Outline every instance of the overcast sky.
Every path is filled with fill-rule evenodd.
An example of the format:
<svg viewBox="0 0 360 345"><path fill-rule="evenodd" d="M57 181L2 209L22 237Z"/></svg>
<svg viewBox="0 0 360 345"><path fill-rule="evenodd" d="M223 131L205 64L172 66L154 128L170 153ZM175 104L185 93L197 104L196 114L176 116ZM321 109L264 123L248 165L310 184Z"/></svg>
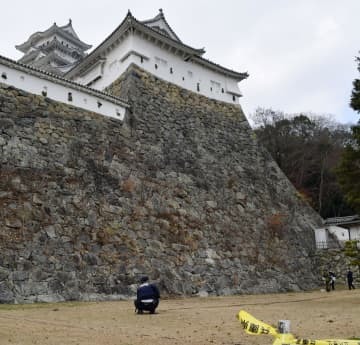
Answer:
<svg viewBox="0 0 360 345"><path fill-rule="evenodd" d="M265 107L283 111L287 113L310 112L321 114L331 114L335 120L344 123L355 123L360 117L348 106L354 78L359 77L355 61L360 49L360 0L223 0L219 1L207 0L184 0L180 1L160 0L121 0L63 0L59 1L41 0L14 0L3 2L0 24L0 55L17 60L23 55L13 47L27 40L32 33L45 30L55 22L59 25L66 25L70 17L73 22L73 27L81 39L95 48L100 43L120 24L129 9L138 20L151 19L161 7L169 24L183 42L196 48L205 47L206 51L204 57L231 69L241 72L247 71L250 75L248 79L239 83L243 96L240 101L246 115L253 113L257 107Z"/></svg>

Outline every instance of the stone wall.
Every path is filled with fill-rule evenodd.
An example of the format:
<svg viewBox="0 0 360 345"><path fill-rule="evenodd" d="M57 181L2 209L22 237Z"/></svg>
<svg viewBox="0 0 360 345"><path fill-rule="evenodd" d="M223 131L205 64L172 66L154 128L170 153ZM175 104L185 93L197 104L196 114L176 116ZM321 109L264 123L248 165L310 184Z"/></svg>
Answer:
<svg viewBox="0 0 360 345"><path fill-rule="evenodd" d="M354 276L354 284L357 285L360 281L360 274L359 267L351 266L349 257L346 257L342 249L324 249L322 250L317 250L316 254L316 258L318 261L319 269L321 276L325 272L331 271L335 273L337 285L341 284L347 284L346 277L349 266L353 272Z"/></svg>
<svg viewBox="0 0 360 345"><path fill-rule="evenodd" d="M319 216L301 199L267 152L259 146L240 108L205 98L160 80L131 65L127 73L107 90L115 95L125 97L131 105L124 123L2 85L0 89L0 247L0 302L119 299L133 296L140 276L146 274L158 284L163 295L195 295L273 292L315 288L318 283L318 268L314 258L315 248L313 229L321 222Z"/></svg>

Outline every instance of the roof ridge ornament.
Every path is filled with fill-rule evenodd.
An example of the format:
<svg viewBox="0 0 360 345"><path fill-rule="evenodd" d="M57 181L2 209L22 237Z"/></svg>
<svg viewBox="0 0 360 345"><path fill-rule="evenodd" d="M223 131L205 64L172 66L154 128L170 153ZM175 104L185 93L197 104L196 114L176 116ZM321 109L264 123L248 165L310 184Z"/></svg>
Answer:
<svg viewBox="0 0 360 345"><path fill-rule="evenodd" d="M128 10L128 14L127 12L126 20L129 24L133 22L132 21L134 17L131 12L129 8Z"/></svg>

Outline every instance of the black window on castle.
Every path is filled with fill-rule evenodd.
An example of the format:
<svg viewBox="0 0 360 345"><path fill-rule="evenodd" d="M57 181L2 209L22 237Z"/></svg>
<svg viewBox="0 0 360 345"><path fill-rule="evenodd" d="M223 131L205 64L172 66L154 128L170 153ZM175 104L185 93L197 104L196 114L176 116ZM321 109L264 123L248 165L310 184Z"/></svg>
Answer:
<svg viewBox="0 0 360 345"><path fill-rule="evenodd" d="M69 92L68 95L68 101L71 101L69 102L73 101L73 97L71 92Z"/></svg>
<svg viewBox="0 0 360 345"><path fill-rule="evenodd" d="M173 74L173 69L174 68L170 67L170 74Z"/></svg>
<svg viewBox="0 0 360 345"><path fill-rule="evenodd" d="M200 83L197 83L197 91L200 91Z"/></svg>

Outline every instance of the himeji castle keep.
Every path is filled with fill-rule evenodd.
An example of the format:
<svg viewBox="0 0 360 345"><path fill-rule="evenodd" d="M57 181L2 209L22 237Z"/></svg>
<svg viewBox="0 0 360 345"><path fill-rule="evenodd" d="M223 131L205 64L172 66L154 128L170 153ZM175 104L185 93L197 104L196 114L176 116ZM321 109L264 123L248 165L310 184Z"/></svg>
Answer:
<svg viewBox="0 0 360 345"><path fill-rule="evenodd" d="M162 9L153 19L141 21L136 19L129 11L118 27L98 46L88 53L92 46L79 38L75 31L71 19L66 25L60 26L55 23L47 30L34 33L23 43L15 47L24 54L17 62L0 56L0 66L1 82L29 92L41 95L82 108L122 120L128 104L124 101L102 91L122 75L131 64L135 64L159 78L191 91L219 101L238 105L241 94L237 83L248 77L247 73L236 72L204 58L205 50L192 47L182 42L165 19Z"/></svg>

